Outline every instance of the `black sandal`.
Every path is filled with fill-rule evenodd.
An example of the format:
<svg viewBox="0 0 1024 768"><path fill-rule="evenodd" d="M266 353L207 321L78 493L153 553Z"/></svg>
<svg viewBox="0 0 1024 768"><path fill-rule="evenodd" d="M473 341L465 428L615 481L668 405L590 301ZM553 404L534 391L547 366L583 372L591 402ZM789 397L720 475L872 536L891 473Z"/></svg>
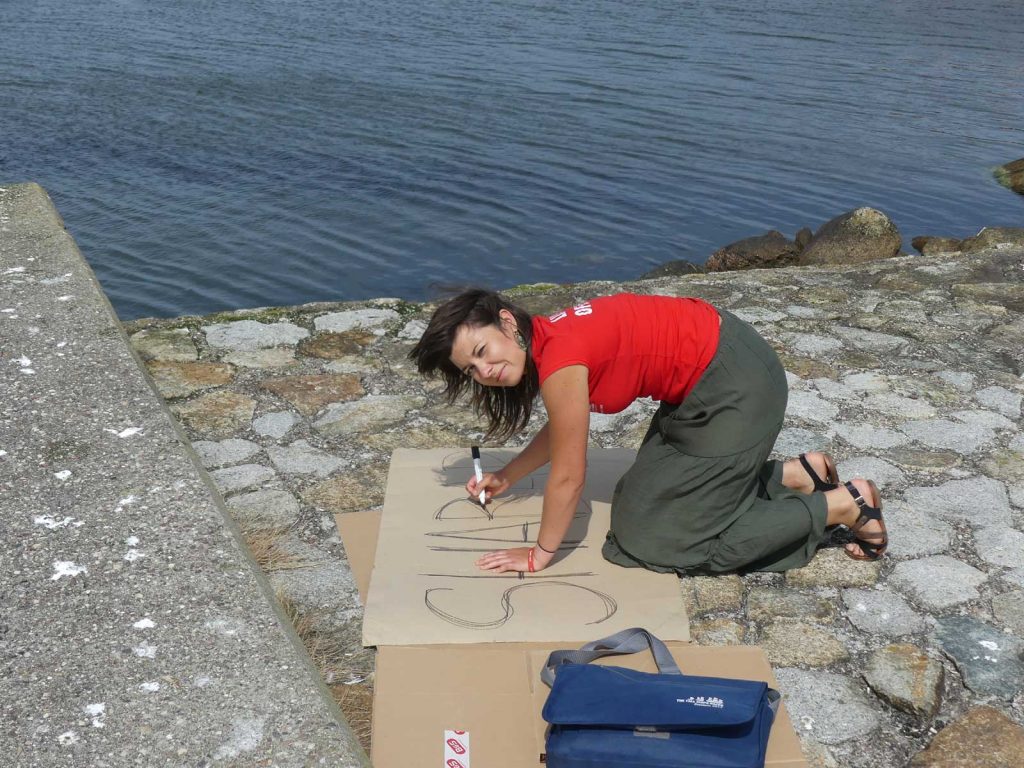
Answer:
<svg viewBox="0 0 1024 768"><path fill-rule="evenodd" d="M823 492L833 490L839 486L839 480L836 465L831 456L827 453L821 453L825 460L826 472L826 479L822 480L806 458L806 453L801 453L798 458L801 464L810 477L813 483L815 492Z"/></svg>
<svg viewBox="0 0 1024 768"><path fill-rule="evenodd" d="M849 530L854 537L851 543L857 544L862 549L863 555L854 554L850 550L844 549L845 553L852 559L862 561L876 561L884 554L888 544L887 530L882 517L882 506L879 489L872 481L868 481L877 506L870 506L854 485L848 481L844 486L853 497L859 509L860 514L856 522ZM858 535L861 529L870 520L876 520L880 523L882 530L877 532Z"/></svg>

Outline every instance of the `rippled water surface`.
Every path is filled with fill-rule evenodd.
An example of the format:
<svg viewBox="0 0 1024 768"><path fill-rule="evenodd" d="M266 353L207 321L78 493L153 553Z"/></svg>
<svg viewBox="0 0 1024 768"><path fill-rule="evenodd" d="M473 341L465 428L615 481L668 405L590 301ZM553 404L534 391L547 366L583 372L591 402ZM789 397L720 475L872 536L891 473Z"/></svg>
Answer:
<svg viewBox="0 0 1024 768"><path fill-rule="evenodd" d="M629 278L672 258L702 261L719 245L775 227L789 235L861 204L889 212L908 241L920 233L968 236L984 225L1024 225L1024 200L991 181L991 167L1024 155L1024 4L1015 2L765 0L723 1L486 0L331 2L324 0L6 0L0 7L0 182L37 180L49 190L122 318L205 313L219 309L386 296L423 299L436 282L473 282L502 287L523 282Z"/></svg>

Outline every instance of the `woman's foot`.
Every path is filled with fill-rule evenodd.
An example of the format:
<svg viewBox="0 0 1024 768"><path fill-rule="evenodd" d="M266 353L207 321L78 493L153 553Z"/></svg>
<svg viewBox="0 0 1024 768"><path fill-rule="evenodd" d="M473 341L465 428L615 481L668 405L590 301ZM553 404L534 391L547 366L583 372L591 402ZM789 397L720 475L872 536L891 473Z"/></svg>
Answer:
<svg viewBox="0 0 1024 768"><path fill-rule="evenodd" d="M784 463L782 482L788 488L807 494L817 491L827 491L836 488L839 482L835 463L831 456L827 453L814 451L801 454L798 458L789 460Z"/></svg>
<svg viewBox="0 0 1024 768"><path fill-rule="evenodd" d="M884 554L888 544L887 531L881 515L882 502L878 488L872 481L858 478L825 493L828 506L827 524L832 525L845 525L856 538L845 545L846 554L856 560L876 560Z"/></svg>

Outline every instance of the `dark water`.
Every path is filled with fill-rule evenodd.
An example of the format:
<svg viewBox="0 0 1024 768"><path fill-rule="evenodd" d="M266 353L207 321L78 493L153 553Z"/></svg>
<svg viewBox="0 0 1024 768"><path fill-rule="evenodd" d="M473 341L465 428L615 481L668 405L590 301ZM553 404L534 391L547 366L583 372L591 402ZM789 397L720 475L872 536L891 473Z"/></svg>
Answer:
<svg viewBox="0 0 1024 768"><path fill-rule="evenodd" d="M330 2L323 0L3 0L0 4L0 181L36 180L48 188L123 319L374 296L427 297L432 282L468 281L503 286L524 282L630 278L668 259L704 260L719 245L775 227L789 234L859 205L876 206L893 216L906 241L921 233L968 236L984 225L1024 225L1024 200L994 183L990 167L1024 155L1024 4L1016 0L721 1L489 0Z"/></svg>

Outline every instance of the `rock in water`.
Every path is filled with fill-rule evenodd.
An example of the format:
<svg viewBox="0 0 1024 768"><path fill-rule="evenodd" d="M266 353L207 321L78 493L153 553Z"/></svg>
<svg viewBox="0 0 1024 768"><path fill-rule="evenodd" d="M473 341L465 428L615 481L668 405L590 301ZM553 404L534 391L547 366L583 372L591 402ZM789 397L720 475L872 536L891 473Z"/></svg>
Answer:
<svg viewBox="0 0 1024 768"><path fill-rule="evenodd" d="M661 277L703 273L704 269L700 266L684 259L680 259L664 263L641 275L640 279L647 279Z"/></svg>
<svg viewBox="0 0 1024 768"><path fill-rule="evenodd" d="M796 263L798 251L796 244L790 241L781 233L774 229L763 235L747 238L727 245L715 252L707 261L705 267L708 272L717 272L746 269L787 266Z"/></svg>
<svg viewBox="0 0 1024 768"><path fill-rule="evenodd" d="M820 264L851 264L898 256L901 243L901 235L893 222L882 212L866 207L862 207L834 218L820 227L800 256L799 263L807 265Z"/></svg>
<svg viewBox="0 0 1024 768"><path fill-rule="evenodd" d="M953 238L929 236L919 236L912 239L912 247L925 256L949 252L955 252L960 250L961 241L957 239Z"/></svg>
<svg viewBox="0 0 1024 768"><path fill-rule="evenodd" d="M977 235L964 239L961 243L961 251L969 253L1004 244L1024 245L1024 228L1008 227L986 227L979 231Z"/></svg>
<svg viewBox="0 0 1024 768"><path fill-rule="evenodd" d="M1024 157L1006 164L995 169L994 174L997 181L1004 186L1020 194L1024 195Z"/></svg>

